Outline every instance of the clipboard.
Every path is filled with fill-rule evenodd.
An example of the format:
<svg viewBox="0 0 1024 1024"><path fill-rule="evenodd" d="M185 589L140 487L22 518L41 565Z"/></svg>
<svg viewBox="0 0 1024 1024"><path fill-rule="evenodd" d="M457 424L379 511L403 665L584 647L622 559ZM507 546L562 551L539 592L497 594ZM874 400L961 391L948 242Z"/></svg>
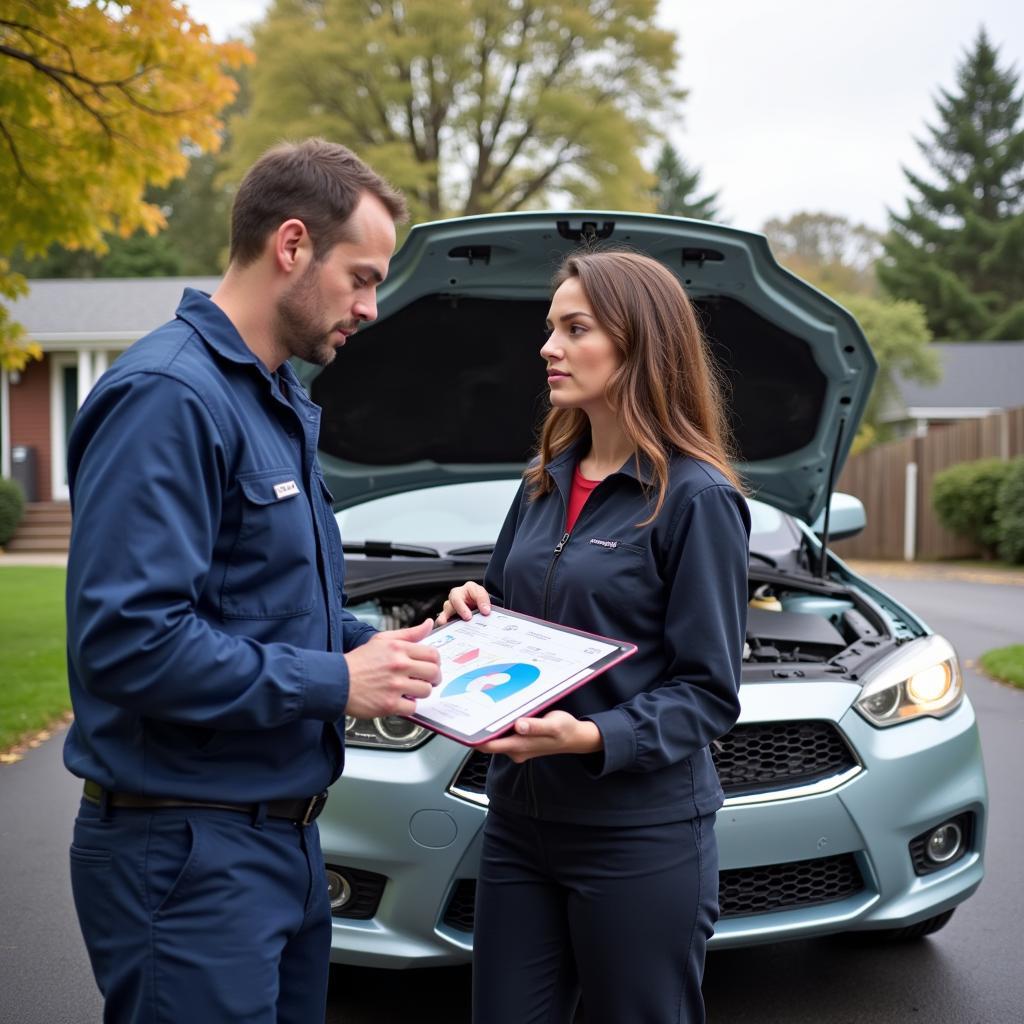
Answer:
<svg viewBox="0 0 1024 1024"><path fill-rule="evenodd" d="M435 647L441 656L442 680L428 698L418 699L416 712L408 719L471 748L503 734L521 717L532 716L636 652L637 646L504 609L494 608L488 616L475 612L470 620L457 619L435 629L422 643Z"/></svg>

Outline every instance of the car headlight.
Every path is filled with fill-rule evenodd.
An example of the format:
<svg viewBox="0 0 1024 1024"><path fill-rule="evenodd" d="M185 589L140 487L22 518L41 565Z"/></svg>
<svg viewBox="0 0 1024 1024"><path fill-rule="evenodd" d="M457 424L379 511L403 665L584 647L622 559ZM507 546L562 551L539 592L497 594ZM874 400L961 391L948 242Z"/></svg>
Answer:
<svg viewBox="0 0 1024 1024"><path fill-rule="evenodd" d="M409 750L421 745L432 735L431 731L401 716L380 717L368 720L345 716L345 732L346 746L380 748L395 750Z"/></svg>
<svg viewBox="0 0 1024 1024"><path fill-rule="evenodd" d="M882 667L879 673L866 684L855 704L856 709L875 726L895 725L924 716L941 717L953 711L963 700L963 680L957 656L951 644L942 637L933 635L909 643Z"/></svg>

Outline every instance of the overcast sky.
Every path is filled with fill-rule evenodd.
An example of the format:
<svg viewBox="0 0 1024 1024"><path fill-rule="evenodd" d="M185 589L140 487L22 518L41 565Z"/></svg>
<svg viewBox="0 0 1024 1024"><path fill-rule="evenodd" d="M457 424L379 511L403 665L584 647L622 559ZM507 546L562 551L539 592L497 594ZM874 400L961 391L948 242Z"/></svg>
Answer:
<svg viewBox="0 0 1024 1024"><path fill-rule="evenodd" d="M715 0L661 0L661 20L679 35L679 80L689 92L681 121L669 135L686 160L701 170L706 190L720 190L720 210L734 226L758 230L766 219L811 209L837 213L879 229L886 227L886 207L902 211L908 191L901 165L923 171L925 166L913 140L924 136L926 122L935 122L934 99L940 87L955 89L955 69L983 24L1000 52L1000 63L1024 72L1024 0ZM267 0L190 0L188 7L219 39L243 33L246 23L261 16Z"/></svg>

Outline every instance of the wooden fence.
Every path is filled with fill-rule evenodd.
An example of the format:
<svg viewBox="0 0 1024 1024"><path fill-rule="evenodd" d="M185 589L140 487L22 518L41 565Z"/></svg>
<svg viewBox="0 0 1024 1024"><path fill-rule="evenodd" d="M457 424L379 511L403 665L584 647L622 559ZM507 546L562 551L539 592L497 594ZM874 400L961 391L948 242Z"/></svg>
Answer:
<svg viewBox="0 0 1024 1024"><path fill-rule="evenodd" d="M845 558L894 559L917 558L922 560L977 557L982 553L969 541L943 529L931 506L931 491L935 475L953 464L991 457L1008 459L1024 454L1024 406L980 419L963 421L954 425L933 427L924 435L881 444L848 459L835 489L858 496L865 505L868 526L861 535L835 544L836 553Z"/></svg>

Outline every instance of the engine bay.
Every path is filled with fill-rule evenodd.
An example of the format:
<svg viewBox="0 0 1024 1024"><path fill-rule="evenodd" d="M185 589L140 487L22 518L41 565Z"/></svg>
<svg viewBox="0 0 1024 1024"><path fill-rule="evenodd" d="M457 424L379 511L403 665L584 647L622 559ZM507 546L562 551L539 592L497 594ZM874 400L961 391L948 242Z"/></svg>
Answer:
<svg viewBox="0 0 1024 1024"><path fill-rule="evenodd" d="M895 642L883 613L859 593L832 582L751 570L749 589L748 621L743 653L744 667L760 678L757 667L815 665L825 671L856 678L863 661ZM348 606L353 615L381 630L407 628L439 613L450 587L462 583L463 579L397 586L357 596ZM796 670L792 675L800 679L804 673Z"/></svg>

